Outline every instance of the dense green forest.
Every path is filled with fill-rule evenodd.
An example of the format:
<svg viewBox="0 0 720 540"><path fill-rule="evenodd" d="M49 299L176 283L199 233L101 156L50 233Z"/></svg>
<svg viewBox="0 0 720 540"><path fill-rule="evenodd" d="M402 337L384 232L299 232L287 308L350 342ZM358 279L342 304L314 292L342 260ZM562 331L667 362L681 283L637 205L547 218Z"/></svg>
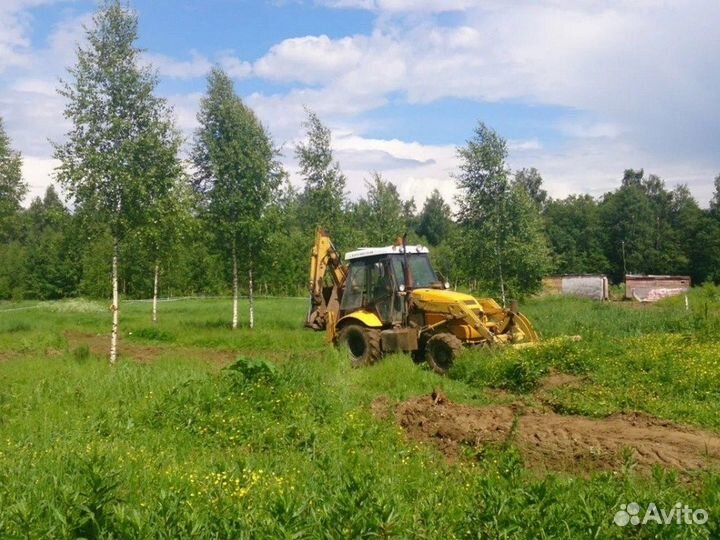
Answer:
<svg viewBox="0 0 720 540"><path fill-rule="evenodd" d="M207 92L198 115L199 127L189 145L193 148L186 159L170 106L154 93L158 77L137 62L137 15L117 2L106 2L88 32L88 43L58 91L68 100L65 115L74 125L64 141L55 142L60 192L52 186L26 208L21 205L28 191L21 172L22 159L0 121L0 299L54 299L73 296L110 297L112 264L116 260L119 292L128 297L152 297L156 276L160 296L227 294L234 287L244 293L253 282L259 294L296 295L306 287L308 254L317 224L327 227L341 252L365 245L389 244L407 231L409 240L430 245L438 268L447 278L496 297L537 292L542 276L553 273L607 273L617 283L625 272L690 275L695 283L720 282L720 175L715 180L715 193L708 209L701 208L684 185L669 189L661 178L640 170L618 171L618 188L597 199L580 193L563 199L549 198L537 169L509 170L505 139L481 122L458 152L460 164L453 178L460 192L455 202L436 190L426 201L402 200L395 185L379 171L369 172L364 195L353 201L340 165L333 157L331 133L316 114L308 110L304 140L293 149L299 163L302 183L291 184L271 135L233 89L232 80L217 67L209 74ZM119 111L134 110L133 121L106 122L106 118L121 118Z"/></svg>

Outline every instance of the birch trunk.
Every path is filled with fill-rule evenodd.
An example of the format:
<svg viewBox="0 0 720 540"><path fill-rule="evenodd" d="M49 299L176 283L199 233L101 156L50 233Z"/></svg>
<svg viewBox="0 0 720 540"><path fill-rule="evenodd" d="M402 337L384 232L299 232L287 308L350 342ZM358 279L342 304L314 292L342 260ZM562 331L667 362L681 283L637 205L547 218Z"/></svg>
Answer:
<svg viewBox="0 0 720 540"><path fill-rule="evenodd" d="M506 294L505 292L504 281L502 263L502 259L499 245L496 243L496 255L498 263L499 277L501 291L502 307L505 308L506 306Z"/></svg>
<svg viewBox="0 0 720 540"><path fill-rule="evenodd" d="M119 251L118 244L116 237L113 241L112 270L112 289L113 299L111 308L112 314L112 326L110 350L110 364L115 365L117 358L117 343L119 320L119 304L118 281L118 255Z"/></svg>
<svg viewBox="0 0 720 540"><path fill-rule="evenodd" d="M238 324L238 276L237 253L235 243L233 243L232 258L233 256L233 309L232 328L237 330Z"/></svg>
<svg viewBox="0 0 720 540"><path fill-rule="evenodd" d="M160 263L156 262L154 272L154 290L153 294L152 315L152 322L157 324L157 314L158 292L159 270L159 264Z"/></svg>
<svg viewBox="0 0 720 540"><path fill-rule="evenodd" d="M253 273L252 262L250 262L249 269L249 325L250 329L254 329L254 298L253 277Z"/></svg>

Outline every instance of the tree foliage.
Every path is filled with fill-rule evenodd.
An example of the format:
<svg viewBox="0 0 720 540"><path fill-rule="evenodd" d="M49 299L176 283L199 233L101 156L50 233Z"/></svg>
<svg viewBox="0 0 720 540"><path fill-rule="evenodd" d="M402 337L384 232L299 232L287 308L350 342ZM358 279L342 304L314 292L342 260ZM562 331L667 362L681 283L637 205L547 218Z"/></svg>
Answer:
<svg viewBox="0 0 720 540"><path fill-rule="evenodd" d="M237 277L239 264L249 272L249 290L252 294L253 272L268 233L266 215L269 205L282 177L282 172L276 160L277 152L267 131L250 108L236 95L231 78L219 68L214 68L209 75L207 95L203 98L198 116L200 126L196 132L193 159L197 171L195 185L204 198L208 223L214 232L219 249L232 260L234 289L237 298ZM253 322L252 296L251 295L250 314L250 326ZM237 326L237 312L233 317L233 327Z"/></svg>
<svg viewBox="0 0 720 540"><path fill-rule="evenodd" d="M93 26L86 32L87 46L77 48L77 63L69 69L70 79L63 82L59 92L66 99L65 116L73 124L63 143L55 144L55 156L60 162L56 176L80 211L107 226L112 240L113 326L109 361L115 362L118 327L118 272L121 242L136 229L146 224L152 217L151 209L164 198L177 177L179 137L173 123L171 112L165 101L153 94L158 79L149 67L141 65L141 50L134 45L138 35L138 19L136 14L122 5L118 0L107 0L93 17Z"/></svg>
<svg viewBox="0 0 720 540"><path fill-rule="evenodd" d="M306 131L306 139L298 143L295 150L304 184L300 197L300 217L312 230L317 226L324 226L333 231L344 230L343 215L346 203L346 177L341 171L339 163L334 160L331 144L331 130L323 124L315 112L307 110L307 120L302 124Z"/></svg>
<svg viewBox="0 0 720 540"><path fill-rule="evenodd" d="M406 208L394 184L384 179L377 171L370 181L366 181L366 196L360 199L354 209L356 227L356 231L365 231L362 239L355 237L358 244L367 245L386 245L391 244L406 233L408 228L406 213Z"/></svg>
<svg viewBox="0 0 720 540"><path fill-rule="evenodd" d="M15 228L17 215L27 191L27 186L22 177L22 158L19 152L12 150L11 141L4 128L2 119L0 116L0 241L7 240L16 234Z"/></svg>
<svg viewBox="0 0 720 540"><path fill-rule="evenodd" d="M0 297L49 299L78 295L105 297L111 293L109 277L113 254L119 255L118 286L123 295L146 298L153 294L153 267L162 263L161 295L227 294L233 258L240 271L254 272L238 288L272 294L303 294L307 286L307 258L317 224L329 228L336 246L343 252L365 245L387 245L407 231L411 242L429 243L436 268L457 285L478 289L482 295L511 298L536 292L544 274L606 273L617 283L625 272L689 274L695 283L720 280L720 176L715 179L715 193L708 209L701 209L685 185L669 189L661 178L641 170L626 169L616 189L599 198L575 194L562 199L549 199L537 169L508 170L506 140L482 123L459 150L460 166L455 178L460 193L453 210L439 190L434 190L417 213L414 199L404 200L393 180L374 172L356 202L347 201L347 180L333 154L331 133L316 114L308 112L305 138L295 148L302 183L295 188L276 160L278 154L266 129L234 90L232 80L218 68L210 73L192 149L193 177L186 179L177 157L180 140L172 124L166 102L153 96L156 80L152 71L138 66L138 51L134 46L138 19L115 0L102 5L62 92L68 99L67 113L73 127L55 153L62 161L57 175L73 204L68 209L52 187L26 209L20 206L27 189L21 177L21 159L0 124Z"/></svg>
<svg viewBox="0 0 720 540"><path fill-rule="evenodd" d="M713 196L710 202L710 209L711 213L720 219L720 173L714 180L714 191Z"/></svg>
<svg viewBox="0 0 720 540"><path fill-rule="evenodd" d="M542 187L543 180L541 174L536 168L532 167L532 168L525 168L516 172L514 181L516 185L522 187L533 201L541 208L544 206L547 200L547 192Z"/></svg>
<svg viewBox="0 0 720 540"><path fill-rule="evenodd" d="M107 0L94 17L93 26L87 33L87 47L77 49L77 63L69 69L70 79L63 82L59 93L66 98L65 117L73 123L63 142L55 146L55 157L61 161L56 176L74 203L108 224L114 237L121 240L129 230L148 220L147 204L167 192L167 185L174 182L175 152L178 142L178 135L173 125L171 112L165 100L154 95L157 78L151 69L140 61L141 50L136 47L138 24L137 15L122 6L118 0Z"/></svg>
<svg viewBox="0 0 720 540"><path fill-rule="evenodd" d="M418 225L416 229L417 234L426 239L429 244L434 247L438 246L448 237L452 223L452 212L450 207L445 201L438 189L434 189L425 202L418 218Z"/></svg>
<svg viewBox="0 0 720 540"><path fill-rule="evenodd" d="M462 231L465 274L471 279L480 280L485 287L498 293L505 304L508 295L523 295L538 291L543 276L550 266L549 252L540 219L539 210L523 185L510 183L506 162L507 154L506 140L481 122L475 130L473 137L458 151L460 166L456 179L460 194L457 200L459 208L459 221Z"/></svg>
<svg viewBox="0 0 720 540"><path fill-rule="evenodd" d="M552 250L554 263L554 272L561 274L575 274L604 273L609 271L609 264L605 255L603 240L603 230L600 220L600 211L598 203L594 198L588 195L573 195L561 200L552 200L548 202L543 214L545 226Z"/></svg>

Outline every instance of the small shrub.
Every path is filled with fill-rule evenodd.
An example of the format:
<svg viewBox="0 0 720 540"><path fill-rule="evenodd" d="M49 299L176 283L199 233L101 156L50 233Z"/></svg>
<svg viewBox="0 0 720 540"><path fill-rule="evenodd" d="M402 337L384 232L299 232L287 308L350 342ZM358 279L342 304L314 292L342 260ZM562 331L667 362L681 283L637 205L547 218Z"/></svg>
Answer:
<svg viewBox="0 0 720 540"><path fill-rule="evenodd" d="M144 327L132 331L131 337L136 338L154 341L171 342L175 341L175 336L169 333L153 327Z"/></svg>
<svg viewBox="0 0 720 540"><path fill-rule="evenodd" d="M236 361L226 369L241 373L247 380L251 381L264 380L269 381L277 379L278 370L274 364L263 359L252 359L240 357Z"/></svg>
<svg viewBox="0 0 720 540"><path fill-rule="evenodd" d="M501 372L501 377L499 386L505 389L516 392L528 392L533 390L538 384L541 377L547 373L547 367L534 362L530 359L525 357L521 357L506 365Z"/></svg>

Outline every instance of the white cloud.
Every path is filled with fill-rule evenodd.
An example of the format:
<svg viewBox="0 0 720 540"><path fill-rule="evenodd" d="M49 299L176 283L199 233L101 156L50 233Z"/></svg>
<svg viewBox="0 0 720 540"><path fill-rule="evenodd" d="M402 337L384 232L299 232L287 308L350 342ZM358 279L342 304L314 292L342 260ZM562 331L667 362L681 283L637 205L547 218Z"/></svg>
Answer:
<svg viewBox="0 0 720 540"><path fill-rule="evenodd" d="M568 121L558 123L557 128L563 133L571 137L584 139L585 138L599 138L614 139L618 137L623 133L623 129L619 125L608 122Z"/></svg>
<svg viewBox="0 0 720 540"><path fill-rule="evenodd" d="M252 74L252 66L249 62L241 60L233 55L231 51L224 51L219 56L218 60L221 66L227 73L231 77L238 79L247 77Z"/></svg>
<svg viewBox="0 0 720 540"><path fill-rule="evenodd" d="M362 44L366 39L361 36L354 38L347 37L337 40L332 40L325 35L287 39L273 46L266 55L255 62L254 69L255 74L268 79L282 81L297 81L309 84L323 82L354 69L363 55Z"/></svg>
<svg viewBox="0 0 720 540"><path fill-rule="evenodd" d="M538 139L532 139L528 140L508 140L507 142L508 148L510 152L515 151L540 150L542 147L542 145Z"/></svg>
<svg viewBox="0 0 720 540"><path fill-rule="evenodd" d="M195 92L188 94L176 94L167 96L168 103L173 107L178 128L182 130L186 136L190 136L192 131L197 127L197 113L199 109L199 105L203 94L199 92Z"/></svg>
<svg viewBox="0 0 720 540"><path fill-rule="evenodd" d="M26 9L46 3L41 0L8 0L0 4L0 73L10 68L27 65L30 60L30 40L28 36L31 24L31 17Z"/></svg>
<svg viewBox="0 0 720 540"><path fill-rule="evenodd" d="M158 72L161 77L182 80L204 78L208 75L214 64L219 64L226 72L230 76L237 79L245 78L251 75L253 71L252 65L248 62L238 58L230 51L221 51L216 55L214 61L195 50L191 50L189 60L183 60L163 54L153 53L144 53L143 58L146 63L152 65Z"/></svg>
<svg viewBox="0 0 720 540"><path fill-rule="evenodd" d="M706 202L711 168L720 168L720 101L716 96L720 81L720 45L715 28L720 20L720 3L703 0L670 3L659 0L587 0L570 3L558 0L505 2L409 0L343 0L330 2L333 6L372 9L380 13L373 33L331 40L326 36L307 36L282 42L256 63L258 76L311 85L276 96L253 95L252 99L275 125L288 132L302 116L302 104L307 104L336 123L343 118L361 122L363 112L388 104L390 96L404 96L409 103L423 104L446 98L463 98L487 102L512 102L563 107L571 121L550 119L547 127L570 141L562 145L564 149L577 142L583 161L536 138L526 141L510 141L511 150L536 151L537 156L559 181L585 190L594 181L611 188L613 180L628 165L657 164L655 172L670 179L690 180L697 197ZM442 26L434 18L415 15L448 9L463 11L456 26ZM580 167L560 176L559 166ZM676 163L688 171L681 175ZM572 185L570 177L581 179Z"/></svg>
<svg viewBox="0 0 720 540"><path fill-rule="evenodd" d="M203 55L192 49L189 60L180 60L162 54L152 53L144 53L144 61L150 64L156 69L161 76L178 79L192 79L206 76L212 66L211 62Z"/></svg>
<svg viewBox="0 0 720 540"><path fill-rule="evenodd" d="M29 202L36 197L42 197L48 186L54 183L53 180L54 169L60 164L56 160L45 157L23 155L23 165L22 169L23 177L29 186L29 192L25 200Z"/></svg>
<svg viewBox="0 0 720 540"><path fill-rule="evenodd" d="M472 7L478 4L477 0L317 0L317 4L332 8L345 9L360 9L394 13L413 12L425 12L436 13L454 11L461 11Z"/></svg>
<svg viewBox="0 0 720 540"><path fill-rule="evenodd" d="M292 166L292 143L298 137L306 104L335 128L337 155L347 172L355 195L363 190L363 181L373 169L382 169L405 196L415 195L419 202L437 185L451 198L453 190L450 174L456 165L454 147L365 138L367 120L363 114L393 102L423 104L447 98L464 98L479 101L559 106L568 113L549 118L547 128L555 131L560 143L530 134L508 141L512 167L537 166L555 197L581 190L598 195L617 186L624 167L643 167L666 178L670 184L687 181L701 202L708 201L720 154L720 41L715 30L720 19L720 3L702 0L673 3L660 0L519 0L513 3L495 0L317 0L327 6L373 10L377 15L373 32L332 39L326 35L290 37L278 43L253 62L239 58L230 50L185 52L176 56L148 54L163 77L181 80L202 78L216 61L235 79L251 77L292 84L291 89L270 94L256 91L246 99L286 149L288 165ZM81 25L90 15L59 21L43 50L31 49L28 35L33 20L27 8L53 0L0 0L0 112L17 147L32 160L27 171L34 185L47 171L39 161L52 154L46 138L57 139L67 127L62 118L62 100L53 92L63 68L73 62L74 43L83 37ZM189 135L195 125L200 93L181 94L176 88L168 100L174 105L180 127ZM453 26L441 25L437 12L454 11Z"/></svg>
<svg viewBox="0 0 720 540"><path fill-rule="evenodd" d="M713 189L711 180L718 173L711 166L685 161L680 162L639 152L633 146L620 142L599 146L588 140L572 141L562 149L548 150L533 144L510 145L508 163L512 170L528 167L538 167L544 179L544 186L552 197L563 198L571 194L588 193L596 197L618 188L625 168L645 168L646 173L660 173L670 189L680 184L687 184L697 199L704 202L710 199ZM419 207L434 188L438 189L451 206L456 207L454 199L458 194L453 177L459 163L454 145L425 145L420 143L366 138L348 133L336 134L333 140L337 158L348 178L350 188L354 198L364 192L364 183L374 168L367 165L373 165L382 153L382 162L389 162L391 166L379 170L384 177L396 184L402 197L406 199L414 198ZM289 162L291 169L294 165L291 158ZM296 177L295 181L299 185L300 180Z"/></svg>

